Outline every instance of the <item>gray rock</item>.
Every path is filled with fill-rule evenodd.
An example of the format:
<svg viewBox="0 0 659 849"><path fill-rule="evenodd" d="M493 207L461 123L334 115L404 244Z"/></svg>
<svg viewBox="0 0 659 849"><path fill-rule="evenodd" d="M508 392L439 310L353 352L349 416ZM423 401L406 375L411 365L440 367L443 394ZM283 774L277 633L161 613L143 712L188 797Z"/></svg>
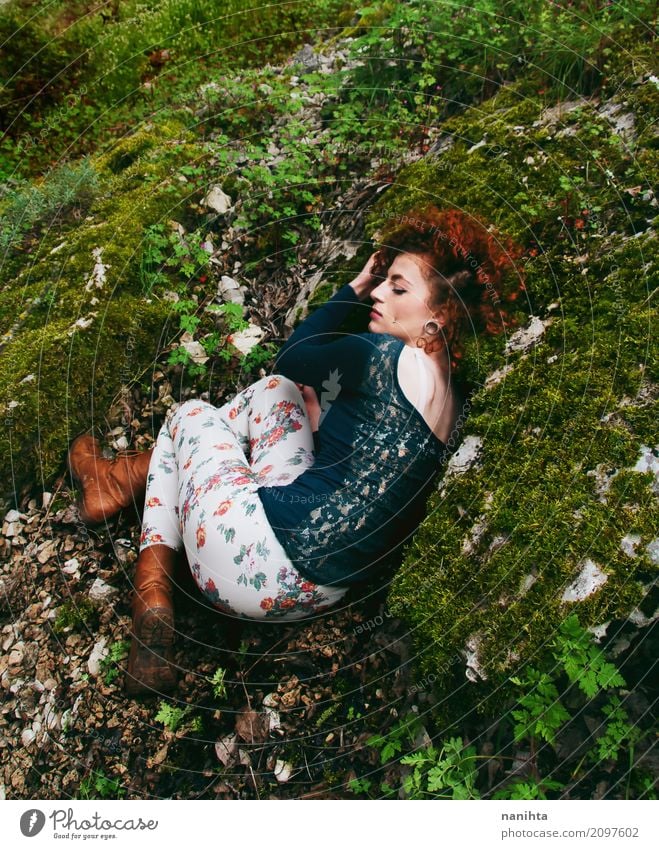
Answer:
<svg viewBox="0 0 659 849"><path fill-rule="evenodd" d="M302 48L292 57L291 64L296 65L301 65L303 69L301 73L310 73L319 69L321 64L320 58L309 44L304 44Z"/></svg>
<svg viewBox="0 0 659 849"><path fill-rule="evenodd" d="M505 347L506 353L525 351L529 349L539 341L543 336L547 326L551 323L551 319L543 320L534 315L527 326L515 332L507 342Z"/></svg>
<svg viewBox="0 0 659 849"><path fill-rule="evenodd" d="M533 127L544 126L562 122L565 116L576 109L584 106L587 101L581 100L575 100L573 101L563 101L555 106L546 108L541 114L540 118L533 123Z"/></svg>
<svg viewBox="0 0 659 849"><path fill-rule="evenodd" d="M241 354L246 355L257 345L265 335L266 331L255 325L251 325L244 330L231 334L227 337L227 341L240 351Z"/></svg>
<svg viewBox="0 0 659 849"><path fill-rule="evenodd" d="M107 642L106 638L102 638L94 644L87 663L87 667L90 674L95 677L99 676L101 669L101 660L107 656L108 652L106 642Z"/></svg>
<svg viewBox="0 0 659 849"><path fill-rule="evenodd" d="M652 472L655 477L652 487L654 493L659 495L659 456L656 455L659 453L659 447L655 447L654 450L647 446L641 444L640 449L641 455L632 470L643 473L648 472Z"/></svg>
<svg viewBox="0 0 659 849"><path fill-rule="evenodd" d="M598 111L600 116L612 124L614 131L626 141L631 141L636 137L635 126L635 115L631 112L625 112L622 104L614 101L607 101Z"/></svg>
<svg viewBox="0 0 659 849"><path fill-rule="evenodd" d="M25 728L21 734L21 742L24 747L28 747L36 738L36 732L31 728Z"/></svg>
<svg viewBox="0 0 659 849"><path fill-rule="evenodd" d="M220 186L213 186L201 201L203 206L214 211L219 214L225 214L232 209L232 199L224 192Z"/></svg>
<svg viewBox="0 0 659 849"><path fill-rule="evenodd" d="M620 546L621 550L629 557L637 557L636 547L641 541L640 535L636 534L628 534L621 539Z"/></svg>
<svg viewBox="0 0 659 849"><path fill-rule="evenodd" d="M602 571L598 565L589 558L585 558L582 564L580 573L574 581L566 588L561 597L562 602L572 602L581 601L590 596L608 581L608 575Z"/></svg>
<svg viewBox="0 0 659 849"><path fill-rule="evenodd" d="M278 759L275 764L274 773L275 777L279 783L285 783L289 781L293 771L293 766L288 762Z"/></svg>
<svg viewBox="0 0 659 849"><path fill-rule="evenodd" d="M119 591L114 587L108 584L100 578L96 578L89 591L88 595L91 600L101 602L109 599Z"/></svg>
<svg viewBox="0 0 659 849"><path fill-rule="evenodd" d="M477 463L483 443L482 438L474 435L467 435L460 446L450 459L448 463L445 478L462 475Z"/></svg>
<svg viewBox="0 0 659 849"><path fill-rule="evenodd" d="M480 647L482 636L477 633L470 636L467 640L464 653L466 661L466 667L465 674L468 679L474 683L480 678L482 680L487 680L487 675L482 667L479 656Z"/></svg>

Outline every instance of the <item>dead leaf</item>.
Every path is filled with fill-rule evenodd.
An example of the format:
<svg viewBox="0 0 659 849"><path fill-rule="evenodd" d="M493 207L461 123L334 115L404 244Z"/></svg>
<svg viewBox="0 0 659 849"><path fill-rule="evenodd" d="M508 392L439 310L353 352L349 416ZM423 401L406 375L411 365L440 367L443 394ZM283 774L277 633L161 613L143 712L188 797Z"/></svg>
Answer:
<svg viewBox="0 0 659 849"><path fill-rule="evenodd" d="M235 728L236 733L240 739L247 743L261 743L268 739L269 725L269 718L264 714L258 713L248 708L244 708L237 716Z"/></svg>
<svg viewBox="0 0 659 849"><path fill-rule="evenodd" d="M229 734L219 740L215 744L215 750L217 758L224 766L228 766L229 764L234 762L237 743L237 734Z"/></svg>
<svg viewBox="0 0 659 849"><path fill-rule="evenodd" d="M169 743L165 743L154 755L147 759L147 766L150 768L156 765L160 765L164 762L166 758L168 753Z"/></svg>

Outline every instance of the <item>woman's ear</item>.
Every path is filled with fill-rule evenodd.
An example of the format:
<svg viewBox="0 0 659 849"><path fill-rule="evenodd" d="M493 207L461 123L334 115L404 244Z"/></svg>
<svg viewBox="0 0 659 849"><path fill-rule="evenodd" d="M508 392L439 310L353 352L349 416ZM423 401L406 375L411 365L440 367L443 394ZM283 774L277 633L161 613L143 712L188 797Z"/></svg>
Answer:
<svg viewBox="0 0 659 849"><path fill-rule="evenodd" d="M448 321L448 317L446 309L444 307L440 307L433 310L433 319L439 323L440 327L445 327Z"/></svg>

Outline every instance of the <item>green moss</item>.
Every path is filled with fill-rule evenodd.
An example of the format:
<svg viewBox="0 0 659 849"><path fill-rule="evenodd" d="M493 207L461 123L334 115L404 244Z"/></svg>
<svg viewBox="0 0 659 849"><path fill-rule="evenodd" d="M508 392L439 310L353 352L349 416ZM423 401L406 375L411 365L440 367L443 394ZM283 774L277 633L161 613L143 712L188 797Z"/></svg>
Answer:
<svg viewBox="0 0 659 849"><path fill-rule="evenodd" d="M32 262L1 295L7 311L2 325L4 349L0 369L0 411L5 425L0 431L0 448L3 458L3 496L16 498L23 487L50 480L60 468L70 437L102 420L108 405L124 384L128 384L150 366L167 340L168 304L144 299L142 292L141 261L143 233L147 227L170 216L180 201L181 187L170 179L172 171L196 152L180 134L180 125L165 125L120 142L113 151L93 161L104 181L103 192L83 224L68 232L51 232L42 240ZM133 159L117 174L115 165L124 155Z"/></svg>
<svg viewBox="0 0 659 849"><path fill-rule="evenodd" d="M107 409L123 383L127 384L154 360L162 344L161 335L169 311L160 304L144 304L137 298L127 295L117 295L86 329L71 333L71 321L50 322L45 328L24 332L11 346L11 358L5 357L0 365L0 385L5 399L0 408L4 426L0 432L0 450L4 459L5 495L18 496L23 484L46 484L62 466L64 454L72 436L94 425L103 425ZM35 376L23 385L20 380L30 374Z"/></svg>
<svg viewBox="0 0 659 849"><path fill-rule="evenodd" d="M334 290L332 285L328 283L321 283L315 290L310 297L308 303L309 310L312 310L322 304L323 304L332 297Z"/></svg>
<svg viewBox="0 0 659 849"><path fill-rule="evenodd" d="M367 227L373 231L415 205L430 202L458 207L492 222L520 243L536 247L536 257L525 261L527 312L551 320L540 343L527 353L504 354L504 338L471 339L466 346L465 373L478 387L489 373L507 364L512 368L501 382L474 395L466 431L484 440L479 467L448 481L443 492L431 496L426 520L415 535L390 592L390 610L408 622L415 636L422 674L434 674L443 693L455 689L462 714L471 704L483 707L490 691L505 699L507 677L519 661L532 658L575 605L561 601L562 592L576 578L586 557L596 562L608 578L602 587L577 605L581 621L589 625L625 616L644 599L643 583L654 566L645 551L659 519L648 476L632 472L641 444L654 445L657 401L646 391L657 379L655 346L651 346L650 280L657 270L657 246L649 226L655 218L651 195L629 192L621 203L621 187L645 183L639 161L654 158L638 138L633 160L608 123L587 105L554 126L540 125L541 103L516 97L524 88L520 82L486 103L444 123L454 146L439 157L428 157L402 169L393 188L372 208ZM458 668L464 673L469 640L477 635L477 659L487 676L487 685L465 689L454 677ZM640 534L642 542L634 559L621 551L620 540L628 533ZM598 490L597 468L618 472L605 495ZM469 148L485 139L486 145L469 153ZM628 78L620 95L625 98L631 84ZM655 96L636 94L637 101Z"/></svg>
<svg viewBox="0 0 659 849"><path fill-rule="evenodd" d="M57 615L53 624L53 632L59 636L69 630L79 630L86 629L91 630L96 627L99 612L97 606L83 595L79 595L64 602L57 610Z"/></svg>

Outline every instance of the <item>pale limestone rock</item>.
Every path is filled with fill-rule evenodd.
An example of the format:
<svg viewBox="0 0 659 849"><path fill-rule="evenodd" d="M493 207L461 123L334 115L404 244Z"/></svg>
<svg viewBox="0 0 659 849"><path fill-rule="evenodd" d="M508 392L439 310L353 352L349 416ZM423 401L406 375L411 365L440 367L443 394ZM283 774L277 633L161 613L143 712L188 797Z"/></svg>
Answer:
<svg viewBox="0 0 659 849"><path fill-rule="evenodd" d="M116 588L108 584L100 578L97 577L90 588L88 594L90 599L94 601L103 602L108 600L119 591Z"/></svg>
<svg viewBox="0 0 659 849"><path fill-rule="evenodd" d="M608 581L608 575L602 571L598 565L589 558L585 558L582 562L581 571L575 580L566 588L560 599L565 602L572 602L581 601L590 596Z"/></svg>
<svg viewBox="0 0 659 849"><path fill-rule="evenodd" d="M202 345L187 334L184 334L181 341L180 346L185 349L194 363L199 364L203 364L208 361L209 357Z"/></svg>
<svg viewBox="0 0 659 849"><path fill-rule="evenodd" d="M88 660L87 665L89 673L96 678L100 674L101 668L101 660L107 656L108 650L106 643L106 638L101 638L93 647Z"/></svg>
<svg viewBox="0 0 659 849"><path fill-rule="evenodd" d="M475 683L478 679L487 680L487 675L483 669L480 662L479 655L481 640L481 634L473 634L467 640L465 649L466 663L465 676L471 681Z"/></svg>
<svg viewBox="0 0 659 849"><path fill-rule="evenodd" d="M85 286L85 290L89 293L93 288L102 289L106 282L107 276L106 271L111 266L103 264L102 259L103 247L98 247L93 249L92 254L94 258L95 262L94 266Z"/></svg>
<svg viewBox="0 0 659 849"><path fill-rule="evenodd" d="M536 316L532 316L529 324L525 327L520 329L510 336L506 344L505 349L506 353L525 351L529 349L541 339L545 332L547 326L551 323L551 319L543 320Z"/></svg>
<svg viewBox="0 0 659 849"><path fill-rule="evenodd" d="M446 477L462 475L475 465L478 459L483 443L482 438L474 435L466 436L457 450L451 457L447 465Z"/></svg>
<svg viewBox="0 0 659 849"><path fill-rule="evenodd" d="M232 199L223 191L221 187L216 185L210 189L201 202L203 206L212 210L219 214L224 214L232 209Z"/></svg>
<svg viewBox="0 0 659 849"><path fill-rule="evenodd" d="M36 732L31 728L25 728L21 734L21 742L24 747L28 747L36 738Z"/></svg>
<svg viewBox="0 0 659 849"><path fill-rule="evenodd" d="M244 292L239 283L231 277L227 275L222 275L217 291L218 299L224 302L231 302L243 305L245 297Z"/></svg>
<svg viewBox="0 0 659 849"><path fill-rule="evenodd" d="M641 541L640 535L636 534L628 534L621 539L620 546L621 550L629 557L637 557L636 549Z"/></svg>

